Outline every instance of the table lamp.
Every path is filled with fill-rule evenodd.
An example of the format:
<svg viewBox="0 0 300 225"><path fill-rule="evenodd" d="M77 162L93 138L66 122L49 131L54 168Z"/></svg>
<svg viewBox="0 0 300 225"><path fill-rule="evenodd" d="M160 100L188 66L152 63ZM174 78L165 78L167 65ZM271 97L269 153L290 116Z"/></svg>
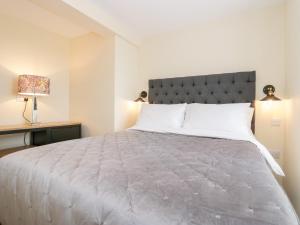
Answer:
<svg viewBox="0 0 300 225"><path fill-rule="evenodd" d="M48 96L50 93L50 79L46 77L34 75L20 75L18 78L18 93L19 95L32 96L33 100L32 109L32 115L31 124L39 123L38 122L38 120L37 115L38 117L37 108L37 97L40 96Z"/></svg>

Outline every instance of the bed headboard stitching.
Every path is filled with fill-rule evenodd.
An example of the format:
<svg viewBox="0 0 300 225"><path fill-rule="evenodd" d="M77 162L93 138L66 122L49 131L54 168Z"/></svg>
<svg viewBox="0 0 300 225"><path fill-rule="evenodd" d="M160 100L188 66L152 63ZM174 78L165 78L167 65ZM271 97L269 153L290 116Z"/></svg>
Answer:
<svg viewBox="0 0 300 225"><path fill-rule="evenodd" d="M244 103L248 102L253 103L253 108L254 106L256 87L256 71L250 71L248 72L243 72L219 74L206 75L183 77L160 79L155 79L149 80L149 103L154 104L167 104L190 103L218 104L235 103ZM253 132L255 128L255 120L253 117L252 126Z"/></svg>

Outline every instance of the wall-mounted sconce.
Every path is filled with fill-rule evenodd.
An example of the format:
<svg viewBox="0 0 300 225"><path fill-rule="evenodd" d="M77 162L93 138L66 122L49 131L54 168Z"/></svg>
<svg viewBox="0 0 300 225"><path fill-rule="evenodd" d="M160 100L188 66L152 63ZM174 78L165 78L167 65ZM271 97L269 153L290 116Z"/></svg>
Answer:
<svg viewBox="0 0 300 225"><path fill-rule="evenodd" d="M266 85L263 89L263 93L267 95L262 99L260 100L263 101L280 101L282 100L274 95L275 91L275 87L272 85Z"/></svg>
<svg viewBox="0 0 300 225"><path fill-rule="evenodd" d="M139 96L135 101L136 102L145 102L148 100L146 99L148 95L146 91L142 91Z"/></svg>

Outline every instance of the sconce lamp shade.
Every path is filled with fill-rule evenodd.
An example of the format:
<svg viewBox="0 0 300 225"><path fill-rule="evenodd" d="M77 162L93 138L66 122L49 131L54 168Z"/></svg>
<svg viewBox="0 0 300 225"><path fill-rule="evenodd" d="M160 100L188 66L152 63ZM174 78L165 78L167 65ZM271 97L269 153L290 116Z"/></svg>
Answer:
<svg viewBox="0 0 300 225"><path fill-rule="evenodd" d="M135 101L136 102L146 102L145 97L146 99L148 95L146 91L142 91L139 96Z"/></svg>
<svg viewBox="0 0 300 225"><path fill-rule="evenodd" d="M260 100L263 101L280 101L282 100L274 95L275 91L275 87L272 85L266 85L263 90L264 94L266 94L266 96L262 99Z"/></svg>
<svg viewBox="0 0 300 225"><path fill-rule="evenodd" d="M33 75L20 75L18 78L18 94L21 95L40 96L46 96L50 94L50 79L46 77Z"/></svg>

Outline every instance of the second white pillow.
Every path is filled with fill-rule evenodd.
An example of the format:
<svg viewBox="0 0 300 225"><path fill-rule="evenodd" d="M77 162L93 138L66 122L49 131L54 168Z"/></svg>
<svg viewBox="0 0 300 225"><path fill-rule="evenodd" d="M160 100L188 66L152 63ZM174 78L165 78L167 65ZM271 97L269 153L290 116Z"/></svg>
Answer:
<svg viewBox="0 0 300 225"><path fill-rule="evenodd" d="M227 132L238 134L243 134L248 135L251 131L251 122L253 115L254 109L250 107L250 103L223 104L198 104L196 103L187 105L185 119L183 124L183 128L187 130L189 129L196 130L205 130Z"/></svg>

